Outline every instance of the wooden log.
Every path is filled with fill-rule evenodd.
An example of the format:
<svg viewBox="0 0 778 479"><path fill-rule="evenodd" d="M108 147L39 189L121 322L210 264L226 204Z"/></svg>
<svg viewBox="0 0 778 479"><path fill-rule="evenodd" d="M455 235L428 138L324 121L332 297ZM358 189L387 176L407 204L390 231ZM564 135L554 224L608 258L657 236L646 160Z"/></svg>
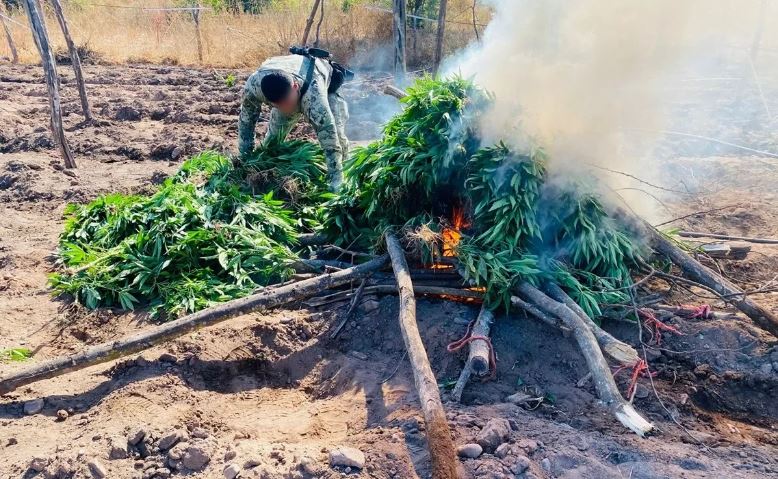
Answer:
<svg viewBox="0 0 778 479"><path fill-rule="evenodd" d="M677 233L679 236L695 238L699 237L737 241L741 241L760 244L778 244L778 239L754 237L748 237L701 232L687 231L681 231Z"/></svg>
<svg viewBox="0 0 778 479"><path fill-rule="evenodd" d="M317 12L319 8L320 0L315 0L311 11L306 21L304 31L301 40L301 45L306 47L311 29Z"/></svg>
<svg viewBox="0 0 778 479"><path fill-rule="evenodd" d="M631 367L635 365L640 359L636 350L631 346L617 339L594 323L594 322L578 304L573 301L556 283L548 283L544 286L549 296L558 302L562 303L580 317L587 325L596 337L598 343L604 352L610 357L624 366Z"/></svg>
<svg viewBox="0 0 778 479"><path fill-rule="evenodd" d="M50 126L54 142L58 147L63 158L66 168L76 168L76 164L66 139L62 119L59 88L59 79L57 75L54 57L51 49L47 32L42 19L42 13L36 0L24 0L24 3L35 43L41 57L45 80L47 85L51 117Z"/></svg>
<svg viewBox="0 0 778 479"><path fill-rule="evenodd" d="M326 244L328 242L328 238L322 234L310 233L306 233L298 236L298 243L302 246L313 246Z"/></svg>
<svg viewBox="0 0 778 479"><path fill-rule="evenodd" d="M394 61L394 69L395 79L400 82L404 81L407 69L406 63L406 0L393 0L393 27Z"/></svg>
<svg viewBox="0 0 778 479"><path fill-rule="evenodd" d="M490 368L490 348L489 344L482 340L475 340L468 343L469 349L468 357L457 382L452 391L451 396L452 400L456 402L460 402L463 391L472 374L481 376L486 374ZM483 304L481 309L471 332L471 337L481 337L488 338L490 333L491 325L494 320L494 314Z"/></svg>
<svg viewBox="0 0 778 479"><path fill-rule="evenodd" d="M443 47L445 32L447 5L447 0L440 0L437 29L436 38L436 43L433 70L433 75L437 75L443 55Z"/></svg>
<svg viewBox="0 0 778 479"><path fill-rule="evenodd" d="M548 311L561 319L571 330L592 374L593 381L599 397L607 407L623 425L642 437L653 430L654 426L640 415L631 404L624 400L620 393L607 363L598 345L595 335L583 319L562 303L551 298L527 282L523 282L518 285L517 290L525 299L537 306L540 310Z"/></svg>
<svg viewBox="0 0 778 479"><path fill-rule="evenodd" d="M199 63L203 64L203 48L201 35L200 22L200 17L201 11L199 1L191 11L192 18L195 25L195 33Z"/></svg>
<svg viewBox="0 0 778 479"><path fill-rule="evenodd" d="M778 316L747 297L741 289L725 278L701 264L655 229L649 225L646 229L650 239L652 247L659 253L667 257L675 264L680 267L690 279L704 285L720 294L747 316L759 327L778 337Z"/></svg>
<svg viewBox="0 0 778 479"><path fill-rule="evenodd" d="M454 479L459 477L457 469L458 461L443 407L441 401L437 382L430 365L416 322L416 306L413 287L403 249L395 236L391 233L386 233L385 237L388 250L397 281L400 298L400 309L399 318L401 331L413 371L415 385L426 425L428 445L432 464L432 477L436 479Z"/></svg>
<svg viewBox="0 0 778 479"><path fill-rule="evenodd" d="M87 122L92 121L93 117L91 111L85 87L80 57L76 46L71 36L67 22L60 0L50 0L67 45L75 77L76 85L78 89L83 114Z"/></svg>
<svg viewBox="0 0 778 479"><path fill-rule="evenodd" d="M522 310L526 313L540 320L553 328L558 329L566 336L569 335L570 331L559 318L550 316L543 312L533 305L516 296L511 296L511 305L515 308Z"/></svg>
<svg viewBox="0 0 778 479"><path fill-rule="evenodd" d="M45 379L50 378L139 352L198 329L216 324L237 316L257 311L263 311L289 303L315 294L325 289L341 285L357 279L363 278L386 265L388 258L386 254L368 262L348 269L275 288L268 288L257 294L233 300L186 316L145 331L141 331L118 340L102 343L75 354L51 359L38 364L34 364L8 376L0 378L0 394L5 394L21 386Z"/></svg>
<svg viewBox="0 0 778 479"><path fill-rule="evenodd" d="M2 24L11 55L11 61L14 65L18 63L18 52L12 35L10 30L4 17L7 13L7 9L5 7L3 2L0 2L0 22Z"/></svg>
<svg viewBox="0 0 778 479"><path fill-rule="evenodd" d="M407 96L407 92L390 84L384 86L383 92L388 95L392 96L398 99L401 99Z"/></svg>

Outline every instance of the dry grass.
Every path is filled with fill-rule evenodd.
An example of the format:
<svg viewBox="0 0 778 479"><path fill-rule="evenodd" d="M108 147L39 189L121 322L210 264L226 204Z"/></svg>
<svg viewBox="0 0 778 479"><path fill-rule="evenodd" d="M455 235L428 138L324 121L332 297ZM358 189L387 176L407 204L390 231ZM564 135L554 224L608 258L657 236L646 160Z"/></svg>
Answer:
<svg viewBox="0 0 778 479"><path fill-rule="evenodd" d="M137 2L126 0L85 0L77 2L66 2L66 14L76 43L111 63L151 62L190 65L199 64L194 21L189 12L144 10L137 7L170 7L173 1L156 0ZM258 15L203 12L200 20L203 43L203 65L222 67L254 67L267 57L285 53L290 45L299 43L312 1L278 1L273 7ZM321 30L321 45L331 50L336 56L364 67L386 68L391 62L391 15L359 4L344 12L340 7L341 1L329 0ZM473 26L467 24L471 18L469 0L458 0L450 2L449 17L457 23L447 25L446 50L452 51L465 45L474 38ZM417 68L429 65L434 45L435 24L425 22L423 30L418 30L414 49L411 28L408 33L410 67ZM39 61L30 33L25 27L9 23L17 44L21 61L31 63ZM55 48L64 50L64 41L56 26L56 19L47 11L47 23ZM4 39L0 37L0 57L11 55ZM23 10L11 13L18 22L27 25ZM488 18L489 11L479 10L480 22ZM110 8L97 3L124 6L133 8ZM315 36L315 22L310 38Z"/></svg>

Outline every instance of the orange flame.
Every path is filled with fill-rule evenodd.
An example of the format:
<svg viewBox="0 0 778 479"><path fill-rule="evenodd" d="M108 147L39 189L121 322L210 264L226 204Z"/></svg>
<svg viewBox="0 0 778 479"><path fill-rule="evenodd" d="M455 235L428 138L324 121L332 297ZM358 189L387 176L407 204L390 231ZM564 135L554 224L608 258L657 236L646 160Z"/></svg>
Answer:
<svg viewBox="0 0 778 479"><path fill-rule="evenodd" d="M457 206L453 209L451 221L451 228L444 228L441 234L443 243L443 257L450 257L455 256L455 250L462 237L461 230L463 228L469 226L466 222L464 207Z"/></svg>

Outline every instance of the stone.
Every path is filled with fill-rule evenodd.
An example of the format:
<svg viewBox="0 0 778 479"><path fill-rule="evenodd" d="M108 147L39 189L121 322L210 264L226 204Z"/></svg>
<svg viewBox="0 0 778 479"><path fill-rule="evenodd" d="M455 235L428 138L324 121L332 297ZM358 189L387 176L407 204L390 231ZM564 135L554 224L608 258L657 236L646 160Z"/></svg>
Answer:
<svg viewBox="0 0 778 479"><path fill-rule="evenodd" d="M69 416L68 412L65 410L62 409L58 410L56 414L57 418L58 421L62 421L66 420Z"/></svg>
<svg viewBox="0 0 778 479"><path fill-rule="evenodd" d="M236 458L237 457L237 453L235 450L231 449L227 451L226 450L224 457L224 462L228 462Z"/></svg>
<svg viewBox="0 0 778 479"><path fill-rule="evenodd" d="M637 384L635 390L635 397L638 398L643 399L647 398L650 394L650 392L649 388L641 384Z"/></svg>
<svg viewBox="0 0 778 479"><path fill-rule="evenodd" d="M171 469L166 468L162 467L164 468L160 468L156 469L154 477L160 479L166 479L170 477L172 473Z"/></svg>
<svg viewBox="0 0 778 479"><path fill-rule="evenodd" d="M158 446L161 451L165 451L171 448L181 440L181 435L179 431L174 431L167 434L160 439Z"/></svg>
<svg viewBox="0 0 778 479"><path fill-rule="evenodd" d="M209 435L208 431L200 427L194 427L191 432L191 436L194 438L198 438L203 439L207 438Z"/></svg>
<svg viewBox="0 0 778 479"><path fill-rule="evenodd" d="M524 473L531 465L530 459L523 455L519 455L514 458L514 462L510 465L510 469L513 474L518 475Z"/></svg>
<svg viewBox="0 0 778 479"><path fill-rule="evenodd" d="M507 440L511 432L510 424L506 419L500 418L491 418L486 424L476 437L476 441L485 451L490 452L494 451L498 446Z"/></svg>
<svg viewBox="0 0 778 479"><path fill-rule="evenodd" d="M512 449L511 445L507 443L503 443L495 449L494 455L500 459L504 458L510 454L511 454L511 449Z"/></svg>
<svg viewBox="0 0 778 479"><path fill-rule="evenodd" d="M109 459L126 459L128 456L127 439L119 437L111 440L111 448L109 454Z"/></svg>
<svg viewBox="0 0 778 479"><path fill-rule="evenodd" d="M129 445L135 446L139 443L146 437L147 433L144 429L140 428L136 428L129 433L127 437L127 441Z"/></svg>
<svg viewBox="0 0 778 479"><path fill-rule="evenodd" d="M120 121L140 121L142 116L140 111L130 106L121 106L114 115L114 119Z"/></svg>
<svg viewBox="0 0 778 479"><path fill-rule="evenodd" d="M103 479L107 477L107 471L105 467L96 459L92 459L87 464L91 474L94 479Z"/></svg>
<svg viewBox="0 0 778 479"><path fill-rule="evenodd" d="M179 360L178 359L174 354L168 353L167 352L160 355L159 360L159 361L169 363L175 363Z"/></svg>
<svg viewBox="0 0 778 479"><path fill-rule="evenodd" d="M44 399L40 398L28 401L24 403L23 408L24 414L29 415L34 415L39 413L43 410L44 406Z"/></svg>
<svg viewBox="0 0 778 479"><path fill-rule="evenodd" d="M373 312L379 309L380 305L379 301L373 300L366 300L361 303L360 308L362 312L368 314Z"/></svg>
<svg viewBox="0 0 778 479"><path fill-rule="evenodd" d="M186 444L179 443L168 451L168 457L175 461L180 461L185 453L187 448Z"/></svg>
<svg viewBox="0 0 778 479"><path fill-rule="evenodd" d="M329 454L330 465L334 466L351 467L361 469L364 467L366 459L364 453L358 449L349 447L342 446L331 450Z"/></svg>
<svg viewBox="0 0 778 479"><path fill-rule="evenodd" d="M303 472L310 475L315 475L319 473L319 467L315 459L308 456L303 456L300 460L299 465Z"/></svg>
<svg viewBox="0 0 778 479"><path fill-rule="evenodd" d="M234 463L233 463L229 465L223 470L224 477L227 479L234 479L239 475L241 470L240 466Z"/></svg>
<svg viewBox="0 0 778 479"><path fill-rule="evenodd" d="M551 467L551 463L549 458L545 458L541 460L541 465L542 469L548 473L550 473L552 468Z"/></svg>
<svg viewBox="0 0 778 479"><path fill-rule="evenodd" d="M182 465L188 469L195 471L201 471L210 461L210 455L204 448L197 446L189 446L187 449L182 458Z"/></svg>
<svg viewBox="0 0 778 479"><path fill-rule="evenodd" d="M30 463L29 468L30 469L36 472L40 472L44 471L50 462L50 458L40 456L38 457L34 457Z"/></svg>
<svg viewBox="0 0 778 479"><path fill-rule="evenodd" d="M477 458L482 454L483 450L482 446L476 443L470 443L459 446L457 449L458 456L468 458Z"/></svg>
<svg viewBox="0 0 778 479"><path fill-rule="evenodd" d="M522 449L528 454L531 454L538 450L539 446L536 440L529 439L522 439L518 441L517 446Z"/></svg>
<svg viewBox="0 0 778 479"><path fill-rule="evenodd" d="M175 147L171 153L171 158L174 160L176 160L182 156L183 152L183 150L179 147Z"/></svg>

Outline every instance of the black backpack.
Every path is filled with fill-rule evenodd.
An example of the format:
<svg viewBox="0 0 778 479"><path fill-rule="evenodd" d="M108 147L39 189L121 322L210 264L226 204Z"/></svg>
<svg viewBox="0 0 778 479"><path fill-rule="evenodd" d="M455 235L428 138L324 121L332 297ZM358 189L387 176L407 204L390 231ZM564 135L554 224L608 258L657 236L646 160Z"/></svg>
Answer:
<svg viewBox="0 0 778 479"><path fill-rule="evenodd" d="M327 60L330 64L332 68L332 73L328 90L328 94L332 94L338 91L344 82L353 80L355 73L345 66L332 60L332 56L328 51L318 48L293 46L289 48L290 53L308 57L311 61L307 72L305 81L301 89L301 96L306 93L312 80L315 63L316 58Z"/></svg>

